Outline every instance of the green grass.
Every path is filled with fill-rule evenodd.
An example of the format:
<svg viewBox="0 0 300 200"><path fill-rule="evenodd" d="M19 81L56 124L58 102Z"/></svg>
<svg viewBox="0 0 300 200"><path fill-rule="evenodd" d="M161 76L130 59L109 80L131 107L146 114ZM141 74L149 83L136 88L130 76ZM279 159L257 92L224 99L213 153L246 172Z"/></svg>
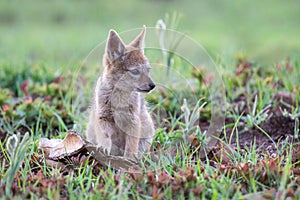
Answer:
<svg viewBox="0 0 300 200"><path fill-rule="evenodd" d="M219 2L207 1L155 1L147 0L141 1L131 0L126 2L120 1L113 3L109 1L93 1L88 3L81 1L72 2L55 0L50 2L43 2L31 0L30 2L10 2L4 1L0 3L0 28L1 62L8 60L15 63L36 62L50 63L52 67L62 67L60 63L67 67L82 60L94 46L105 40L109 29L113 28L119 31L123 31L135 28L139 28L144 24L150 27L155 26L157 20L165 17L165 13L172 14L175 10L182 15L179 30L185 32L206 47L214 57L223 56L231 59L236 53L241 52L256 60L266 63L273 62L298 55L300 51L300 44L298 37L300 30L298 23L299 14L298 10L299 2L295 0L287 2L269 0L264 2L256 1L249 2L245 1L238 2L226 1Z"/></svg>
<svg viewBox="0 0 300 200"><path fill-rule="evenodd" d="M277 102L273 98L278 91L289 91L288 85L293 84L291 91L299 97L299 86L292 81L299 77L300 67L296 62L290 62L294 72L290 77L280 75L290 71L282 65L282 71L264 69L255 65L247 69L237 76L234 71L226 71L224 81L228 94L227 103L228 107L226 118L234 121L227 123L225 130L228 135L221 146L215 146L221 150L213 150L214 155L208 159L200 160L198 151L205 144L203 127L194 124L198 119L209 120L209 116L201 115L206 112L210 112L210 106L204 104L204 100L200 101L197 109L185 104L179 109L180 104L175 111L169 108L170 104L153 104L153 115L159 107L170 112L157 127L154 145L158 152L158 160L147 157L140 161L141 170L125 171L118 171L102 166L91 167L88 161L79 162L71 159L66 166L59 168L48 166L43 160L43 156L38 156L37 145L40 137L54 137L63 138L67 129L72 128L74 123L81 124L84 130L86 121L80 121L80 116L75 114L69 97L73 95L72 81L77 75L57 74L66 79L59 79L40 68L27 67L23 70L9 71L10 66L2 65L1 69L3 80L0 91L1 113L0 127L1 135L1 169L0 173L1 195L20 197L25 196L35 198L40 197L54 199L59 197L80 198L104 198L108 199L115 198L137 199L142 198L179 198L240 199L244 195L263 191L267 195L270 189L281 192L283 196L290 195L290 191L296 191L297 171L298 165L296 149L297 142L292 144L285 140L283 146L272 140L275 144L277 153L282 153L280 157L273 158L257 152L264 146L258 146L254 143L249 147L243 148L238 145L242 143L234 136L242 134L253 127L261 129L260 124L267 121L265 109L269 107L276 108ZM25 144L9 141L18 130L23 134L26 129L29 133L30 140L23 138ZM299 109L291 105L286 111L286 115L299 117ZM25 89L17 87L25 81L29 82L28 91L31 100L24 98ZM240 106L236 104L237 92L246 98ZM194 138L201 146L191 143L190 138ZM162 94L157 93L149 96L150 99ZM250 73L251 79L244 81ZM275 87L267 89L265 84ZM265 134L269 136L263 129L260 134ZM278 84L277 79L285 84ZM163 101L173 100L169 97ZM295 198L299 194L293 193ZM234 147L232 143L239 144ZM249 107L249 112L244 110Z"/></svg>
<svg viewBox="0 0 300 200"><path fill-rule="evenodd" d="M300 66L299 61L300 43L297 36L300 31L298 24L298 1L281 2L267 1L236 2L226 1L219 2L207 1L119 1L115 3L92 1L88 3L81 1L70 2L65 1L39 2L34 0L26 2L0 2L0 194L0 198L39 198L56 199L64 197L74 199L241 199L247 194L256 194L281 199L288 197L299 199L299 135ZM64 138L68 129L76 128L83 135L87 121L87 112L97 74L101 71L97 66L85 65L81 63L95 46L106 39L107 33L110 27L122 32L143 25L154 26L158 19L175 10L182 15L178 29L188 34L205 47L212 54L222 79L226 95L226 119L219 142L206 158L200 159L200 150L208 144L205 136L211 118L213 106L209 98L211 82L203 83L209 70L197 65L199 71L192 68L188 62L175 56L173 68L182 76L167 76L165 71L158 67L152 67L152 77L164 87L146 96L156 125L156 133L153 145L156 152L156 158L146 156L139 161L141 168L137 170L117 170L94 163L92 158L71 157L61 163L61 167L56 167L46 164L44 157L38 150L38 142L41 137L56 138ZM242 138L253 132L270 139L278 156L272 157L265 152L267 144L258 144L258 136L247 146ZM266 126L273 115L286 118L289 123L282 125L288 128L282 131L280 138L274 137L274 129L286 121ZM154 63L160 66L161 52L148 50L146 52ZM102 60L102 55L96 55L96 59ZM193 85L187 87L187 79Z"/></svg>

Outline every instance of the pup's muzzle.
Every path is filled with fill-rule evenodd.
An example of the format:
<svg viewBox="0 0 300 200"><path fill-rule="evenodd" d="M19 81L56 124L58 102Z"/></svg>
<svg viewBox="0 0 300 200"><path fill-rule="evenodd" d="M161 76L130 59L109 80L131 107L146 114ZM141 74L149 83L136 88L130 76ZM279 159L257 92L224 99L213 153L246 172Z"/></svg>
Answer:
<svg viewBox="0 0 300 200"><path fill-rule="evenodd" d="M145 93L149 92L153 89L155 88L155 84L152 82L147 85L144 85L136 90L140 91L138 92L144 92Z"/></svg>

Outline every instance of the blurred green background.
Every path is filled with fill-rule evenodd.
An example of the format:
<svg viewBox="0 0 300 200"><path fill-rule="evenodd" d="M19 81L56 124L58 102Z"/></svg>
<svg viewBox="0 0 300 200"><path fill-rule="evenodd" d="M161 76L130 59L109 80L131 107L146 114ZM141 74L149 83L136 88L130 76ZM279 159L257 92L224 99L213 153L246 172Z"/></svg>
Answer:
<svg viewBox="0 0 300 200"><path fill-rule="evenodd" d="M165 17L166 13L179 12L182 17L180 22L179 31L185 32L204 46L215 59L219 57L233 58L238 53L243 53L249 58L269 64L290 57L299 59L300 49L300 1L295 0L283 1L266 0L262 1L255 0L251 1L242 0L238 1L226 0L219 1L189 0L119 0L111 1L103 0L99 1L93 0L86 1L82 0L67 1L61 0L42 1L34 0L17 0L13 1L4 0L0 1L0 63L6 62L16 64L29 63L46 63L55 66L68 65L79 62L85 58L92 48L100 42L105 40L109 29L113 28L120 32L135 28L140 28L144 24L150 27L155 25L157 20Z"/></svg>

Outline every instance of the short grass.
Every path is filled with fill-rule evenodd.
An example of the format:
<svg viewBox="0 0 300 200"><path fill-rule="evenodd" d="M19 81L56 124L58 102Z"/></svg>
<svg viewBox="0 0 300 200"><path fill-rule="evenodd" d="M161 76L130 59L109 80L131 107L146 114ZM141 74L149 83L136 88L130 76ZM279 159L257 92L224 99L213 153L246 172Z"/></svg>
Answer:
<svg viewBox="0 0 300 200"><path fill-rule="evenodd" d="M286 2L278 1L250 1L233 2L228 0L220 2L210 1L180 1L176 0L168 1L142 0L144 1L130 0L125 2L120 0L115 3L108 1L93 1L88 3L81 1L72 2L55 0L50 2L31 1L27 2L5 1L0 2L0 48L1 62L8 60L15 63L36 62L50 63L54 68L62 65L65 67L82 60L92 48L105 39L110 28L114 28L118 31L123 31L135 28L139 28L144 24L150 27L155 26L157 20L165 17L166 12L171 15L176 12L182 15L179 30L187 33L203 45L215 58L219 56L233 57L238 52L243 53L256 60L266 63L275 62L291 56L299 56L300 46L298 36L300 31L298 19L299 15L298 8L300 3L295 0Z"/></svg>
<svg viewBox="0 0 300 200"><path fill-rule="evenodd" d="M85 81L85 74L80 79L70 71L63 74L55 71L48 71L46 66L29 66L22 69L12 70L10 65L1 65L1 85L0 96L1 110L0 131L1 141L0 145L1 151L0 192L1 196L21 198L44 198L55 199L59 198L82 199L90 198L109 199L117 198L136 199L144 198L155 199L192 198L215 199L242 199L244 195L263 191L263 195L276 195L282 198L289 196L299 198L297 182L298 178L297 171L299 167L297 148L297 140L299 129L295 128L292 132L282 132L293 136L295 140L291 144L286 137L282 143L275 142L269 132L262 130L260 134L269 136L271 141L275 143L276 157L258 152L263 146L256 146L255 142L248 147L241 147L244 141L238 141L236 135L245 135L247 131L256 127L259 129L270 117L272 110L279 109L280 101L274 98L280 91L295 95L299 102L299 84L295 81L299 79L300 67L296 60L280 62L277 66L266 70L254 64L247 63L243 61L236 61L237 68L233 70L224 70L223 74L227 97L226 125L223 130L229 136L220 138L224 143L215 146L214 155L203 159L199 159L199 150L204 144L205 124L198 126L199 118L200 113L200 121L210 123L210 106L201 106L206 100L202 100L199 105L202 109L196 108L193 115L193 107L187 105L180 108L179 101L172 105L174 96L158 92L147 97L153 107L154 118L158 121L154 145L160 159L156 160L146 157L140 162L141 170L120 171L101 166L92 167L88 161L80 161L75 158L70 159L69 164L61 167L54 167L45 163L42 155L38 153L37 148L40 137L63 138L67 130L73 128L83 133L86 118L79 114L87 110L87 104L75 103L78 92L91 92L90 87L92 83ZM299 124L299 104L292 104L280 113ZM76 94L71 88L85 83L86 91L76 87ZM198 93L203 96L203 88L200 83L197 87ZM164 116L157 115L157 111L164 109ZM249 64L249 67L239 66ZM179 87L175 92L181 92Z"/></svg>
<svg viewBox="0 0 300 200"><path fill-rule="evenodd" d="M127 2L119 1L118 5L93 2L89 4L79 1L69 4L65 1L19 3L9 2L1 2L1 23L0 42L1 46L0 85L0 198L95 199L242 199L253 193L261 197L284 199L288 197L300 199L299 176L299 118L300 80L299 47L297 19L297 1L283 2L211 2L148 1L136 2L132 0ZM158 18L177 10L183 13L180 29L188 32L212 52L223 80L226 97L226 119L218 143L204 159L199 159L199 151L205 144L204 136L210 121L212 105L209 99L209 79L205 79L205 71L186 70L182 62L175 60L174 68L182 71L184 79L194 83L193 87L184 88L175 86L170 83L167 90L157 90L146 97L157 125L156 134L153 145L159 160L154 160L145 156L140 163L141 169L128 171L112 169L104 166L92 165L90 161L71 158L66 166L54 167L46 164L42 155L38 153L38 142L41 137L63 138L67 130L74 128L84 135L86 115L98 68L85 66L81 62L94 46L106 38L107 32L110 28L121 30L139 27L143 24L155 24ZM245 136L259 130L259 134L267 137L274 146L275 155L267 149L268 143L261 144L254 142L247 146ZM283 116L290 124L285 124L280 138L271 134L282 122L265 127L273 115ZM159 81L168 80L166 72L157 71L151 75ZM199 103L200 109L191 104L190 98L202 99ZM140 17L132 17L133 8ZM187 99L188 105L183 105L183 98Z"/></svg>

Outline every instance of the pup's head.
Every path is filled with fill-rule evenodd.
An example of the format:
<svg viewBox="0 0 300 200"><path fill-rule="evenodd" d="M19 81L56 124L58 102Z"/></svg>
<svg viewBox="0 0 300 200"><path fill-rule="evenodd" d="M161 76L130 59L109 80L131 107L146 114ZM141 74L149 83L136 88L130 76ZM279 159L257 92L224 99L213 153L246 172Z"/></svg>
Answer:
<svg viewBox="0 0 300 200"><path fill-rule="evenodd" d="M125 90L129 91L148 92L152 90L155 86L150 76L150 69L151 67L148 60L144 54L144 41L146 32L146 28L144 25L141 32L132 42L127 45L125 45L115 30L110 30L107 41L106 48L103 60L106 67L106 73L108 74L117 82L118 86Z"/></svg>

